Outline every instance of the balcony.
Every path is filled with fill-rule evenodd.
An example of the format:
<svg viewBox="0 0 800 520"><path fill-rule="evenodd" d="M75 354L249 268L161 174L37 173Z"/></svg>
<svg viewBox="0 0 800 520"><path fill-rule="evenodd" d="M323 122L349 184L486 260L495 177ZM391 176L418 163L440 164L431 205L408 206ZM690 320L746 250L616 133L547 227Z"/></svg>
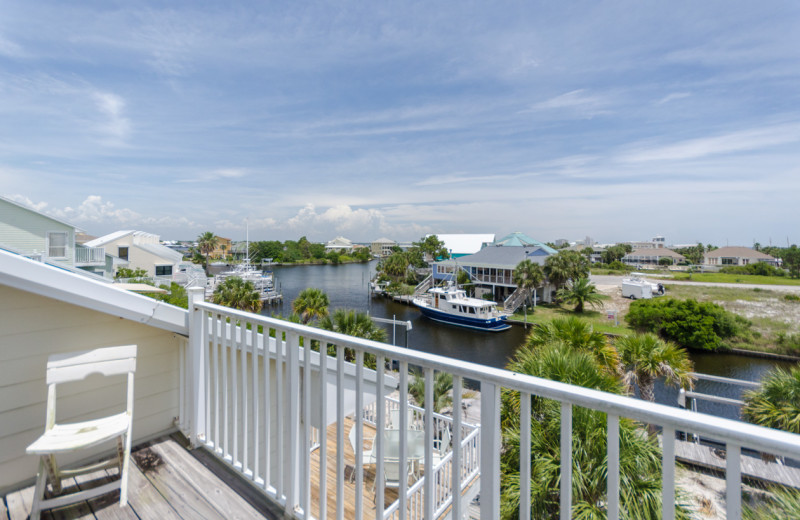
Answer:
<svg viewBox="0 0 800 520"><path fill-rule="evenodd" d="M561 412L559 444L572 447L560 452L560 518L571 517L573 453L572 416L577 408L587 408L607 414L607 491L600 504L610 518L620 518L620 422L623 417L661 429L663 519L675 518L676 453L680 452L678 433L685 432L718 442L725 454L723 470L727 484L727 518L740 518L745 449L800 460L800 436L578 387L347 336L203 302L202 289L191 290L187 327L176 342L177 371L178 391L176 424L198 456L216 462L247 487L240 492L295 518L371 518L426 519L474 517L499 518L502 442L500 408L501 391L517 392L522 403L520 468L521 518L531 518L526 491L531 480L531 432L530 401L538 396L557 401ZM452 417L433 413L433 371L449 372L454 378ZM409 405L409 367L420 368L427 384L424 407ZM475 418L465 415L461 382L465 380L480 391L480 412ZM389 464L414 468L408 479L399 479L395 488L383 485ZM169 460L171 475L184 475L188 464L181 456ZM444 431L452 432L452 443L443 452L441 439ZM410 442L412 435L421 438L421 451ZM374 451L374 458L364 462L363 451ZM474 509L473 498L480 493L480 504ZM151 376L151 385L157 384L160 374ZM334 355L320 355L320 346ZM400 432L396 441L386 432ZM349 448L352 429L355 449Z"/></svg>
<svg viewBox="0 0 800 520"><path fill-rule="evenodd" d="M102 247L96 248L77 245L75 249L75 267L100 266L105 266L105 248Z"/></svg>

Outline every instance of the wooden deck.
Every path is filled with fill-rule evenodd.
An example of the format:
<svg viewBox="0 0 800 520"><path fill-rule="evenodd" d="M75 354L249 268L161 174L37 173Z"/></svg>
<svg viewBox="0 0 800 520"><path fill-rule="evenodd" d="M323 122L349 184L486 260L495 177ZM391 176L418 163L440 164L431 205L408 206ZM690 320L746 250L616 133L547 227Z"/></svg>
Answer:
<svg viewBox="0 0 800 520"><path fill-rule="evenodd" d="M165 437L137 447L132 454L133 463L129 471L129 507L119 508L119 491L79 504L43 512L42 519L115 519L120 520L241 519L278 518L275 512L269 510L265 500L254 495L248 484L240 481L207 454L208 459L204 459L203 450L188 451L181 444L182 437ZM9 494L0 501L0 520L23 520L28 518L32 502L33 486ZM94 487L110 480L109 476L116 476L116 469L97 472L65 481L66 492Z"/></svg>

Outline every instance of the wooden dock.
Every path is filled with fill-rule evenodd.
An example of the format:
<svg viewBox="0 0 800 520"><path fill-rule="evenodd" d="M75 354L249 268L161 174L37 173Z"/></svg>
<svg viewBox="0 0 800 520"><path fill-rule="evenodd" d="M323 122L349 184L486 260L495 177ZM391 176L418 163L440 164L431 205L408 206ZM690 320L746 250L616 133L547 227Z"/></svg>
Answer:
<svg viewBox="0 0 800 520"><path fill-rule="evenodd" d="M766 461L761 458L745 453L741 453L741 470L742 478L769 484L779 484L796 488L800 488L800 468L781 464L775 461ZM724 473L726 465L725 450L688 441L676 440L675 445L676 460L688 465Z"/></svg>

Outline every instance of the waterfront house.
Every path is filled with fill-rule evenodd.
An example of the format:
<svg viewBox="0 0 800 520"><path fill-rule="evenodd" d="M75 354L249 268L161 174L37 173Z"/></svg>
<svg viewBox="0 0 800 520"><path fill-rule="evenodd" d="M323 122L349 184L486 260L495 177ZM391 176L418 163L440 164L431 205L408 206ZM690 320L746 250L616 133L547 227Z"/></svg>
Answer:
<svg viewBox="0 0 800 520"><path fill-rule="evenodd" d="M652 247L650 248L635 249L624 256L621 260L624 263L634 266L659 266L662 258L668 258L675 264L687 261L684 256L670 249L662 247Z"/></svg>
<svg viewBox="0 0 800 520"><path fill-rule="evenodd" d="M88 273L110 277L112 273L110 257L107 259L104 248L76 244L76 235L80 230L75 226L60 219L50 216L6 198L0 196L0 248L33 259L83 274Z"/></svg>
<svg viewBox="0 0 800 520"><path fill-rule="evenodd" d="M546 258L552 254L556 254L556 250L538 241L519 232L515 232L487 245L474 254L437 262L432 267L434 281L438 283L447 280L453 280L454 274L457 270L464 270L475 285L475 296L480 298L489 293L494 301L512 303L509 299L518 288L514 280L514 271L519 263L526 259L543 266ZM553 289L546 279L541 287L536 288L537 301L551 302ZM512 313L514 309L506 309Z"/></svg>
<svg viewBox="0 0 800 520"><path fill-rule="evenodd" d="M160 243L160 239L158 235L141 231L129 230L124 230L112 233L88 242L84 245L91 247L103 247L109 254L113 255L115 268L125 267L133 270L142 269L146 272L148 277L171 277L178 271L177 267L181 262L184 255Z"/></svg>
<svg viewBox="0 0 800 520"><path fill-rule="evenodd" d="M232 248L232 242L230 238L226 238L217 236L217 244L214 250L209 253L209 258L218 259L224 259L231 254Z"/></svg>
<svg viewBox="0 0 800 520"><path fill-rule="evenodd" d="M730 266L742 266L757 262L764 262L775 267L780 267L782 263L780 259L777 259L769 255L753 249L745 247L731 246L725 246L705 253L704 258L704 266L711 266L721 267Z"/></svg>
<svg viewBox="0 0 800 520"><path fill-rule="evenodd" d="M328 253L334 251L340 253L346 253L351 252L354 248L352 241L342 236L338 236L332 240L328 241L325 246L325 252Z"/></svg>
<svg viewBox="0 0 800 520"><path fill-rule="evenodd" d="M480 494L477 517L499 518L502 452L500 392L518 393L523 404L542 397L560 402L561 418L561 449L559 501L562 519L571 516L573 481L572 415L576 406L597 410L608 416L607 494L599 499L609 518L620 518L619 425L621 416L661 428L663 518L675 518L676 432L691 432L720 443L718 449L726 450L727 518L740 519L743 449L800 459L800 436L453 359L356 338L203 302L201 289L191 290L189 310L181 309L0 250L0 498L0 515L24 513L26 492L20 490L34 481L37 461L24 450L44 429L46 401L45 368L48 355L111 345L138 344L138 356L134 400L134 445L168 432L181 432L200 455L159 460L158 446L133 466L158 475L163 493L131 485L128 513L146 519L206 516L213 519L234 516L228 504L207 509L209 515L194 514L204 501L223 493L221 480L192 503L184 499L183 489L170 487L176 478L201 484L209 479L192 461L199 458L227 468L225 481L247 483L246 493L256 502L272 504L286 518L380 518L437 519L465 517L473 498ZM60 422L106 414L116 383L92 377L60 392ZM418 367L431 390L435 370L454 375L452 418L434 414L432 391L421 408L407 404L408 366ZM112 499L59 512L62 518L112 517L117 506ZM465 420L461 382L468 378L481 393L478 425ZM531 517L524 491L530 488L530 443L523 441L520 456L521 518ZM383 476L391 465L411 468L414 473L395 481L396 488L385 488ZM381 366L397 366L398 372L373 371L363 366L367 353ZM158 512L154 500L184 501L168 515ZM523 428L513 434L529 439L531 422L522 406ZM331 346L336 357L321 356L311 348L317 343ZM452 443L441 451L445 431L452 432Z"/></svg>
<svg viewBox="0 0 800 520"><path fill-rule="evenodd" d="M399 244L394 241L384 237L374 241L370 245L370 250L373 255L383 257L391 255L393 248Z"/></svg>

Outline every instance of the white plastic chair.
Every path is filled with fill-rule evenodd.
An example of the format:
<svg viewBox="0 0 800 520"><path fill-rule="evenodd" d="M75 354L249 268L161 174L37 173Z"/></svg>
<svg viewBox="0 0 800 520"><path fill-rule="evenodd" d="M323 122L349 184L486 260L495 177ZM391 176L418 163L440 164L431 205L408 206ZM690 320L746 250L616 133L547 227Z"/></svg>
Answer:
<svg viewBox="0 0 800 520"><path fill-rule="evenodd" d="M363 441L372 441L372 446L369 450L365 450L363 446L359 447L356 446L356 436L357 432L356 425L353 425L350 430L348 437L351 447L357 460L360 455L362 462L362 468L368 465L376 465L374 447L374 436L370 438L364 438ZM355 461L354 463L353 470L350 476L351 483L355 477Z"/></svg>
<svg viewBox="0 0 800 520"><path fill-rule="evenodd" d="M30 519L39 520L41 511L83 501L120 488L120 507L127 505L127 480L131 446L134 376L136 365L137 345L110 347L50 356L47 363L46 381L48 386L46 424L44 434L27 448L27 453L41 456ZM127 374L127 410L113 416L76 423L56 424L56 386L62 383L80 381L95 373L110 376ZM48 480L55 495L62 491L61 479L118 465L120 478L95 488L45 500L44 495ZM117 438L117 456L107 461L71 470L60 470L54 455L78 451L96 446Z"/></svg>

